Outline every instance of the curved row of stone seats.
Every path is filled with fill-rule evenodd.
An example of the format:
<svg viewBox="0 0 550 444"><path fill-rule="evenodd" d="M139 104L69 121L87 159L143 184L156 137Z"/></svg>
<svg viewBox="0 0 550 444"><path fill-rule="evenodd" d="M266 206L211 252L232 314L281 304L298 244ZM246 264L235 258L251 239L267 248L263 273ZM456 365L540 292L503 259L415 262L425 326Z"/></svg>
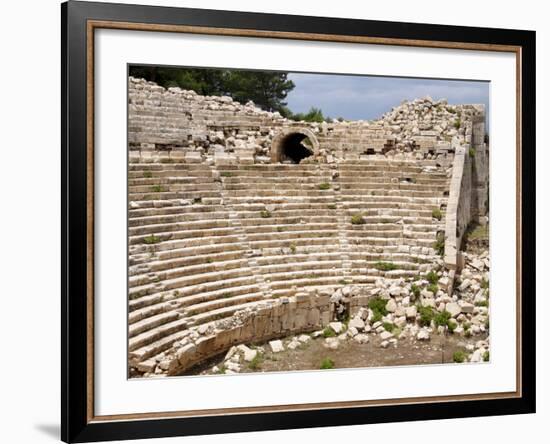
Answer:
<svg viewBox="0 0 550 444"><path fill-rule="evenodd" d="M131 164L129 174L129 245L130 251L129 302L129 352L132 365L160 356L174 343L187 335L190 327L212 323L260 301L292 295L302 288L334 288L349 282L370 285L381 275L392 278L411 277L428 270L434 258L433 243L442 223L432 218L432 210L445 207L448 182L445 172L437 168L427 169L403 162L363 161L358 164L326 165L233 165L213 167L201 164ZM385 271L376 268L379 262L392 262L396 269ZM364 224L352 225L351 216L362 213Z"/></svg>
<svg viewBox="0 0 550 444"><path fill-rule="evenodd" d="M184 336L190 327L231 315L249 304L263 299L264 295L247 261L247 247L231 223L227 209L222 203L220 184L216 181L211 168L205 165L169 163L165 164L131 164L129 174L129 242L130 254L129 299L129 344L130 360L134 365L169 348L174 338Z"/></svg>
<svg viewBox="0 0 550 444"><path fill-rule="evenodd" d="M226 203L231 206L245 233L251 249L256 252L255 262L273 297L291 294L296 288L336 286L343 280L342 259L338 237L338 215L334 207L335 195L331 185L333 170L316 164L293 165L280 164L236 166L220 167Z"/></svg>
<svg viewBox="0 0 550 444"><path fill-rule="evenodd" d="M338 181L341 187L342 210L345 215L345 231L349 246L349 255L354 282L363 281L365 276L384 276L388 278L414 277L429 270L438 256L434 249L438 232L444 229L444 213L448 196L449 180L446 170L434 162L425 161L421 163L416 162L381 160L340 163ZM353 224L352 217L362 217L361 223Z"/></svg>

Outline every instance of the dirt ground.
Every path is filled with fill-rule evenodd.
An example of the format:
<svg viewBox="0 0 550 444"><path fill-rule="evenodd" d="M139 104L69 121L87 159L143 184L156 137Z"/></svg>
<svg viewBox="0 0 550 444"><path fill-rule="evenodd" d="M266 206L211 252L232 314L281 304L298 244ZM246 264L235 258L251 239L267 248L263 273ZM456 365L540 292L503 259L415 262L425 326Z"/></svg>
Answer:
<svg viewBox="0 0 550 444"><path fill-rule="evenodd" d="M361 368L385 366L400 366L404 365L453 363L453 352L466 349L467 344L474 344L486 336L479 336L467 338L450 335L444 335L432 334L430 341L420 341L408 339L399 340L395 345L391 344L385 349L380 347L381 339L372 335L368 344L360 344L353 340L342 340L337 350L330 350L324 346L324 337L313 339L293 350L286 349L282 352L273 353L268 344L258 344L264 351L254 364L241 363L241 373L259 372L309 370L319 370L324 359L330 359L334 364L334 368ZM201 375L212 374L212 366L222 367L224 355L220 355L186 372L185 375Z"/></svg>

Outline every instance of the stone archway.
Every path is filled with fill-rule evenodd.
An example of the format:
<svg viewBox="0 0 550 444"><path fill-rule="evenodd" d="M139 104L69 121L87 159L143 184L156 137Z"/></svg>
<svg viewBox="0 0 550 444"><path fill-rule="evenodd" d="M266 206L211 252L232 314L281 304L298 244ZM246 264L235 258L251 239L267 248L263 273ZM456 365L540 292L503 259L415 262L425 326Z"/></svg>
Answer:
<svg viewBox="0 0 550 444"><path fill-rule="evenodd" d="M274 137L271 149L271 161L274 163L288 161L296 164L305 158L313 155L317 155L319 151L319 143L315 135L311 130L304 128L288 128L283 130Z"/></svg>

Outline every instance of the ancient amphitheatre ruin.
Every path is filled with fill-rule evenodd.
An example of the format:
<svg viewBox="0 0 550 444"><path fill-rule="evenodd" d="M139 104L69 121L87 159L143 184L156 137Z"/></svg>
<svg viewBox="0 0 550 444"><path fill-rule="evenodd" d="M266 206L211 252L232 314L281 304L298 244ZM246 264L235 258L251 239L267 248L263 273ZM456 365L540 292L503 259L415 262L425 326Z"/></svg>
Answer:
<svg viewBox="0 0 550 444"><path fill-rule="evenodd" d="M489 150L483 105L454 105L426 98L403 103L375 121L296 122L257 108L253 103L239 104L228 97L204 96L177 88L166 89L146 80L129 77L128 120L129 376L134 377L181 375L212 358L225 355L222 372L232 373L271 349L298 349L313 338L321 341L329 351L345 340L360 344L373 343L382 350L390 350L399 343L425 343L438 334L475 339L466 351L466 361L488 360L489 251L464 252L463 239L472 223L488 223Z"/></svg>

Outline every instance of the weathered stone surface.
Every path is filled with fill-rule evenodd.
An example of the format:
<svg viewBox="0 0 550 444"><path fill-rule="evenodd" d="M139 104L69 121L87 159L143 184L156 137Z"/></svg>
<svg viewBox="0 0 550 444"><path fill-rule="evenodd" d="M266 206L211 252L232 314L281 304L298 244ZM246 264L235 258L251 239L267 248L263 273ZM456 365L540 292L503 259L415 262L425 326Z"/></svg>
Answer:
<svg viewBox="0 0 550 444"><path fill-rule="evenodd" d="M330 324L329 322L329 326L336 334L340 334L344 329L344 327L342 323L340 322L331 322Z"/></svg>
<svg viewBox="0 0 550 444"><path fill-rule="evenodd" d="M454 302L450 302L445 305L445 310L450 313L452 317L457 317L461 312L462 311L460 306L459 304Z"/></svg>
<svg viewBox="0 0 550 444"><path fill-rule="evenodd" d="M430 334L428 330L426 329L421 329L417 334L416 338L419 340L429 340L430 338Z"/></svg>
<svg viewBox="0 0 550 444"><path fill-rule="evenodd" d="M269 344L273 353L278 353L284 351L284 347L282 341L280 340L272 340L274 341L270 341Z"/></svg>

